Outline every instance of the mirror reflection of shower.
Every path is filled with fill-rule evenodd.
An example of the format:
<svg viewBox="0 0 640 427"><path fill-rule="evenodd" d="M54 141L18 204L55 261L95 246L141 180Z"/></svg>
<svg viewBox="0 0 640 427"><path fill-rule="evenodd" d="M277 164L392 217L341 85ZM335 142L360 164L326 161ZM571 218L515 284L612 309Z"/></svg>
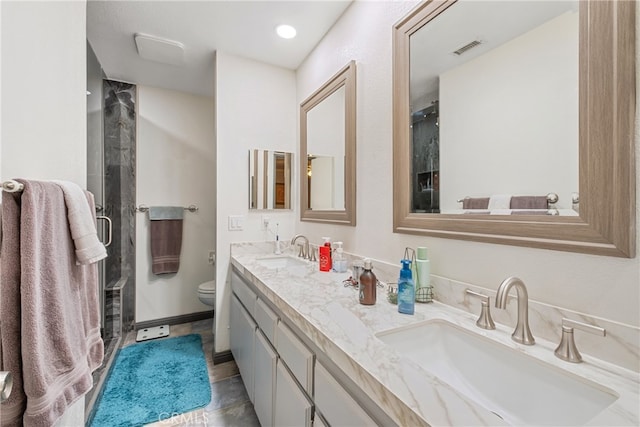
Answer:
<svg viewBox="0 0 640 427"><path fill-rule="evenodd" d="M413 187L412 208L413 212L440 213L439 198L440 179L439 160L439 100L435 99L430 102L428 106L412 113L412 166Z"/></svg>

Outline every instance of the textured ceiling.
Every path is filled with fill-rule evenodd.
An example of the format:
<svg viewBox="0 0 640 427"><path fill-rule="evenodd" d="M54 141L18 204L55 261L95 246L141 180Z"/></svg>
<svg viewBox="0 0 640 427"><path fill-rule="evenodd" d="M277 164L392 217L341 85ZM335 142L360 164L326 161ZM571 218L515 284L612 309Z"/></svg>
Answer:
<svg viewBox="0 0 640 427"><path fill-rule="evenodd" d="M218 50L278 66L295 70L350 4L352 0L332 1L210 1L97 1L89 0L87 8L87 37L99 60L108 78L209 96L213 96L213 52ZM138 55L134 40L134 33L142 33L180 42L185 46L185 64L180 66L165 64L144 59ZM298 37L288 40L279 38L275 33L275 27L283 23L292 25L298 29Z"/></svg>

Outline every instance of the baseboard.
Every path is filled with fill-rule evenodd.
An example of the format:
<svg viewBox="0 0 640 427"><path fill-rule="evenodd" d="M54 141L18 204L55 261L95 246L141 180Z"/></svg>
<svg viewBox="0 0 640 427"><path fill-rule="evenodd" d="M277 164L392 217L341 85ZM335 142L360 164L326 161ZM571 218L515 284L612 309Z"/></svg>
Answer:
<svg viewBox="0 0 640 427"><path fill-rule="evenodd" d="M213 318L214 316L214 310L209 310L211 311L207 311L182 315L147 321L139 322L135 324L135 330L138 330L167 324L170 325L174 325L198 321Z"/></svg>
<svg viewBox="0 0 640 427"><path fill-rule="evenodd" d="M232 354L230 350L226 350L226 351L215 353L214 351L213 361L214 365L227 362L234 360L233 354Z"/></svg>

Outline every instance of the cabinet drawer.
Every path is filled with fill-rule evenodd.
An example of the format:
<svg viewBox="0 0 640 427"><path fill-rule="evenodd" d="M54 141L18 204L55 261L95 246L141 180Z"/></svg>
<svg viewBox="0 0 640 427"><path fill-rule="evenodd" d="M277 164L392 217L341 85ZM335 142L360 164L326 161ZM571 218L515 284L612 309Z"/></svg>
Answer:
<svg viewBox="0 0 640 427"><path fill-rule="evenodd" d="M281 320L277 322L276 348L278 353L289 369L308 394L311 395L313 386L313 354L295 335Z"/></svg>
<svg viewBox="0 0 640 427"><path fill-rule="evenodd" d="M252 317L255 317L255 308L256 300L257 296L248 286L240 276L233 270L231 277L231 285L233 292L237 295L239 299Z"/></svg>
<svg viewBox="0 0 640 427"><path fill-rule="evenodd" d="M270 343L275 344L275 340L276 330L278 319L277 315L259 298L256 303L255 314L255 318L258 325L270 342Z"/></svg>
<svg viewBox="0 0 640 427"><path fill-rule="evenodd" d="M316 363L315 368L315 390L314 399L316 406L328 423L330 425L335 427L340 426L362 426L377 425L374 421L320 363Z"/></svg>

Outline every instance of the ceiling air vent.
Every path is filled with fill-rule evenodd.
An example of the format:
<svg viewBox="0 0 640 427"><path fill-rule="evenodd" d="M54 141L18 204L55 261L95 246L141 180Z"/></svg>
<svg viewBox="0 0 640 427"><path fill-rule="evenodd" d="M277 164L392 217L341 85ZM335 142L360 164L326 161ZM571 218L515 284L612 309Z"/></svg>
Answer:
<svg viewBox="0 0 640 427"><path fill-rule="evenodd" d="M453 53L459 56L471 49L480 45L482 42L478 40L475 40L461 47L455 51Z"/></svg>

